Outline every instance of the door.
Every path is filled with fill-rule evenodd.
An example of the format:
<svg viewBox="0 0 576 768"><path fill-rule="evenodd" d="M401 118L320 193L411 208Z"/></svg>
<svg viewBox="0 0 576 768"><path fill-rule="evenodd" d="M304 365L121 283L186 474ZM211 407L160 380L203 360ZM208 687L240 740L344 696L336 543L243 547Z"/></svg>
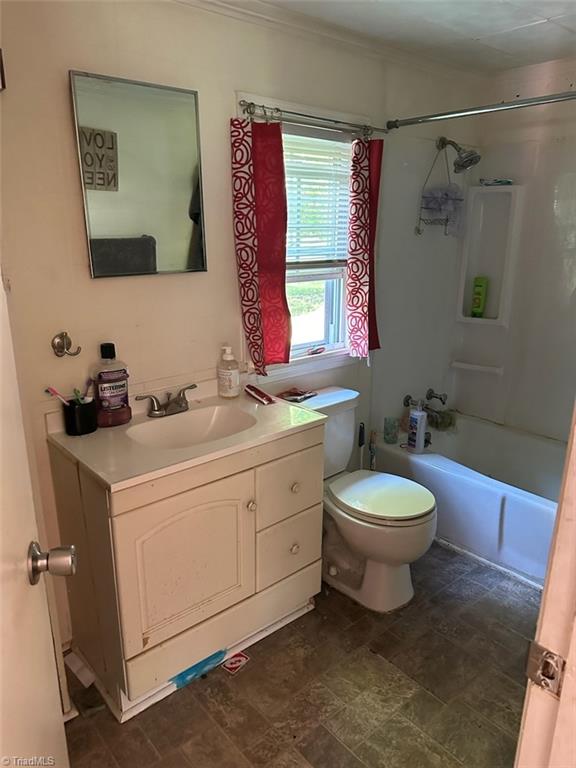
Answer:
<svg viewBox="0 0 576 768"><path fill-rule="evenodd" d="M576 765L576 522L576 413L575 409L567 452L563 483L536 636L536 643L557 654L567 662L560 695L556 696L529 680L516 759L516 768L571 768Z"/></svg>
<svg viewBox="0 0 576 768"><path fill-rule="evenodd" d="M54 758L45 765L68 766L68 762L54 651L52 642L44 577L34 586L30 584L27 571L27 553L30 542L38 538L13 355L5 293L0 288L0 527L1 600L0 606L0 765L17 765L14 758Z"/></svg>
<svg viewBox="0 0 576 768"><path fill-rule="evenodd" d="M112 518L116 572L125 658L130 658L250 596L255 593L255 530L254 471L250 470L162 500Z"/></svg>

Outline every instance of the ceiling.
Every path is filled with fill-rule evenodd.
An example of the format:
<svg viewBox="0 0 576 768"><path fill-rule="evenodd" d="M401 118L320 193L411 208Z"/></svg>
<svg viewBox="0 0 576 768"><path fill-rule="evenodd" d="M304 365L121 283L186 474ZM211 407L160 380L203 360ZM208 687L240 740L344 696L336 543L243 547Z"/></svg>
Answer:
<svg viewBox="0 0 576 768"><path fill-rule="evenodd" d="M576 0L267 0L275 5L369 37L387 46L432 59L449 66L485 73L490 73L550 60L576 56Z"/></svg>

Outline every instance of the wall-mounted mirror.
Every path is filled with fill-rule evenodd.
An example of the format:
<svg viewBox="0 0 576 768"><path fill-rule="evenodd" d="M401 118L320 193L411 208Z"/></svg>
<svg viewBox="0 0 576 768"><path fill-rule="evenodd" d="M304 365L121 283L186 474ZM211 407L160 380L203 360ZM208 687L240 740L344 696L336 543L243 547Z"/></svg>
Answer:
<svg viewBox="0 0 576 768"><path fill-rule="evenodd" d="M79 72L70 72L92 277L104 277L206 270L198 114L198 98L196 92Z"/></svg>

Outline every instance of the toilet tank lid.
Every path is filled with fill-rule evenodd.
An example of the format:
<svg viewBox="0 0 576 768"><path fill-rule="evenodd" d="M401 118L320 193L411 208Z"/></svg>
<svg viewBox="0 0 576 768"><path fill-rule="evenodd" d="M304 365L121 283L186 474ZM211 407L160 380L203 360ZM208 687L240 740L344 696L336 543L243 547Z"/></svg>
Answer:
<svg viewBox="0 0 576 768"><path fill-rule="evenodd" d="M316 395L303 402L302 405L312 410L327 414L332 414L341 411L351 410L356 408L359 395L358 391L334 386L318 390Z"/></svg>

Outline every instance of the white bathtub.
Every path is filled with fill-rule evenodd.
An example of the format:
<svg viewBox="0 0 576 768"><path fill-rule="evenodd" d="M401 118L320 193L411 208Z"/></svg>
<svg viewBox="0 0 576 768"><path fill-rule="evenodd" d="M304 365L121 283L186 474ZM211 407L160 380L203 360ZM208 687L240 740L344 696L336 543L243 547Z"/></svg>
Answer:
<svg viewBox="0 0 576 768"><path fill-rule="evenodd" d="M439 432L432 429L432 445L421 455L410 454L398 445L393 446L380 443L377 447L377 469L411 478L430 489L436 497L438 508L438 537L505 568L518 572L537 582L543 582L553 529L566 447L565 443L497 425L480 419L459 415L455 432Z"/></svg>

